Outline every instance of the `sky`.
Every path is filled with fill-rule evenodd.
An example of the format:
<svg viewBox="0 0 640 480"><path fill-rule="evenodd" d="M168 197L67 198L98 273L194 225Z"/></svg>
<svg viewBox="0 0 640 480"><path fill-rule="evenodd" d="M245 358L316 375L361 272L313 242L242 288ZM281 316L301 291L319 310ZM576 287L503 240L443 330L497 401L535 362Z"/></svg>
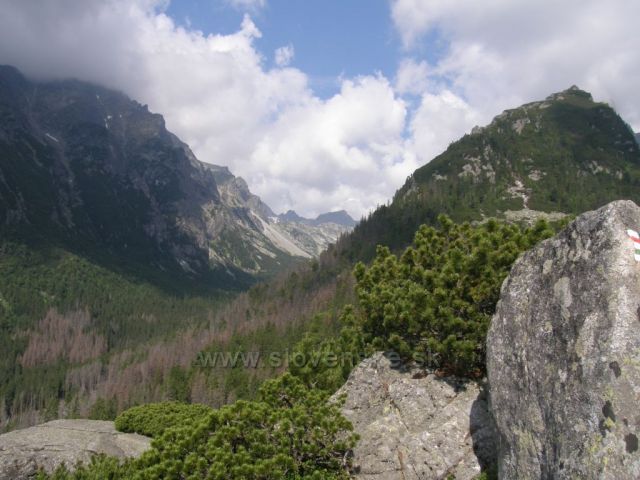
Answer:
<svg viewBox="0 0 640 480"><path fill-rule="evenodd" d="M356 219L389 200L415 168L424 165L476 125L484 125L503 110L540 99L575 84L613 106L636 131L640 131L640 36L637 32L640 4L638 0L483 0L112 0L0 0L0 64L12 64L34 79L76 78L118 89L165 117L167 127L190 145L199 160L228 167L278 213L291 209L310 217L327 211L345 209Z"/></svg>

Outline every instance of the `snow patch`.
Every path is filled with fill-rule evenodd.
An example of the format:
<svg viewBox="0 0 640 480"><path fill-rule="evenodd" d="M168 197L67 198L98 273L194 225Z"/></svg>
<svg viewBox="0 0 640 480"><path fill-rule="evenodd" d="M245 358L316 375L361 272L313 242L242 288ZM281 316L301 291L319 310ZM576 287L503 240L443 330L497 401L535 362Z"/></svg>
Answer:
<svg viewBox="0 0 640 480"><path fill-rule="evenodd" d="M45 133L45 136L50 139L56 142L57 143L59 143L59 140L55 137L48 133Z"/></svg>

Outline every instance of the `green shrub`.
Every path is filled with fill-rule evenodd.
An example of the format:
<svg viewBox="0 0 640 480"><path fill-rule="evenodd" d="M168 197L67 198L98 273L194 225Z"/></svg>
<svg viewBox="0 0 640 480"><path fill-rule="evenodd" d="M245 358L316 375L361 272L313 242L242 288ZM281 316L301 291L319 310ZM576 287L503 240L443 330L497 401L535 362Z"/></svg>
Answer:
<svg viewBox="0 0 640 480"><path fill-rule="evenodd" d="M174 427L191 427L196 425L204 419L214 410L207 406L199 404L189 404L178 402L163 402L142 405L133 407L123 412L116 418L115 423L116 429L123 432L136 433L153 437L158 437L168 429Z"/></svg>
<svg viewBox="0 0 640 480"><path fill-rule="evenodd" d="M333 392L342 385L355 365L377 350L393 350L404 361L414 360L429 368L442 369L445 373L474 377L483 375L485 370L485 342L487 330L498 300L501 285L516 258L538 242L554 233L546 222L540 221L532 229L490 220L480 225L454 224L447 216L439 216L440 229L423 225L416 234L413 244L398 258L385 247L378 247L376 257L369 268L359 262L354 269L358 307L346 306L341 317L342 329L338 336L330 337L312 331L294 349L294 355L301 355L308 360L303 364L290 363L289 371L310 386ZM325 361L331 354L338 359L338 363Z"/></svg>
<svg viewBox="0 0 640 480"><path fill-rule="evenodd" d="M132 478L133 472L131 462L119 462L117 458L101 455L97 455L93 457L88 465L77 464L72 472L63 464L56 469L52 474L48 475L41 470L36 476L34 480L105 480L128 479Z"/></svg>
<svg viewBox="0 0 640 480"><path fill-rule="evenodd" d="M200 405L190 405L171 402L134 407L121 414L116 421L119 430L155 436L151 449L138 459L119 464L116 459L98 456L87 466L81 466L73 473L62 467L49 476L40 472L38 480L74 480L123 479L156 480L164 479L275 480L335 480L348 478L348 452L355 444L357 437L351 433L352 425L341 415L338 404L328 402L328 393L318 390L310 389L299 379L287 373L277 379L265 382L260 389L257 401L239 401L216 410Z"/></svg>
<svg viewBox="0 0 640 480"><path fill-rule="evenodd" d="M541 240L554 234L547 223L542 220L530 229L491 220L477 226L453 223L447 216L439 216L440 229L422 225L416 234L413 244L398 258L385 247L378 247L376 257L369 269L359 262L354 271L357 281L356 289L361 312L360 325L365 342L377 350L393 350L406 360L414 359L432 368L442 369L448 373L466 376L483 375L485 367L485 340L491 317L495 311L502 283L518 256Z"/></svg>
<svg viewBox="0 0 640 480"><path fill-rule="evenodd" d="M139 478L152 479L204 478L225 480L242 479L271 480L282 479L348 479L344 462L346 452L355 445L356 437L347 433L353 428L341 414L337 405L328 403L326 393L308 388L298 379L288 373L276 379L265 382L259 392L258 400L252 402L240 401L211 412L196 426L170 428L154 442L154 448L138 460Z"/></svg>
<svg viewBox="0 0 640 480"><path fill-rule="evenodd" d="M343 309L340 321L343 326L337 335L328 336L322 332L308 332L302 340L293 348L289 365L289 372L303 381L308 387L323 390L330 393L335 392L347 379L353 368L362 360L373 353L373 349L364 342L362 332L357 321L353 307L349 305Z"/></svg>
<svg viewBox="0 0 640 480"><path fill-rule="evenodd" d="M98 420L115 420L117 413L117 400L113 398L106 400L103 398L98 398L91 408L88 417L89 419Z"/></svg>

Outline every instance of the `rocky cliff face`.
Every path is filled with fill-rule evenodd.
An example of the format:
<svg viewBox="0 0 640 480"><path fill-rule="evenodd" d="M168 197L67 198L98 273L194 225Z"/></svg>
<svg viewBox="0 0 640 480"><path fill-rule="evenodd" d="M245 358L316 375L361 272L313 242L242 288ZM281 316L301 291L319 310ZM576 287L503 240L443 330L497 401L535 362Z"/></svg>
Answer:
<svg viewBox="0 0 640 480"><path fill-rule="evenodd" d="M293 256L307 258L316 257L343 234L351 231L355 223L346 212L334 212L320 215L314 220L307 219L299 216L291 210L285 214L277 215L257 196L251 193L246 183L242 178L233 176L228 168L209 164L203 164L207 170L213 173L219 191L223 202L235 210L245 211L248 217L253 219L253 223L237 230L235 235L242 244L242 237L253 238L253 243L260 246L259 250L263 251L269 247L254 233L255 227L277 247Z"/></svg>
<svg viewBox="0 0 640 480"><path fill-rule="evenodd" d="M150 113L147 108L117 92L77 81L32 83L11 67L0 67L0 233L20 239L54 241L76 251L93 251L131 265L142 264L148 267L195 276L205 276L212 272L221 280L243 284L253 276L264 275L282 268L294 261L316 255L328 239L335 241L338 233L327 230L317 235L313 228L302 243L286 229L279 228L269 207L251 193L243 180L232 175L228 169L199 162L187 145L166 129L162 115Z"/></svg>
<svg viewBox="0 0 640 480"><path fill-rule="evenodd" d="M557 236L542 243L517 261L502 288L501 298L487 340L487 365L492 409L500 436L499 454L500 479L640 479L640 418L638 411L640 396L640 264L635 253L638 247L627 231L640 229L640 208L630 201L616 201L598 210L581 215Z"/></svg>
<svg viewBox="0 0 640 480"><path fill-rule="evenodd" d="M333 397L347 396L342 414L353 423L355 431L361 438L354 451L355 478L377 480L434 480L452 477L458 480L472 480L481 473L481 467L494 463L494 427L482 386L478 383L452 378L440 378L415 368L395 368L390 360L380 352L364 361L352 372L347 382Z"/></svg>
<svg viewBox="0 0 640 480"><path fill-rule="evenodd" d="M34 477L40 469L52 473L59 465L63 464L72 469L79 461L88 465L93 455L102 454L122 459L139 456L150 447L151 439L140 435L116 432L113 422L86 420L56 420L37 426L0 435L0 480L25 480Z"/></svg>

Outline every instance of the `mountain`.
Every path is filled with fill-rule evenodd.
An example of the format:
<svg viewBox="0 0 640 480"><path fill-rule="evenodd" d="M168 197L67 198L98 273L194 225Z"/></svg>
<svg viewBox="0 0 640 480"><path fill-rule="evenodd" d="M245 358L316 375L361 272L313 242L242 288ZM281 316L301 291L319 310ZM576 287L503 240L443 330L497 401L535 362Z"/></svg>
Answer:
<svg viewBox="0 0 640 480"><path fill-rule="evenodd" d="M450 145L447 150L413 173L396 193L391 203L381 207L357 225L353 232L340 243L339 249L349 260L372 259L377 244L383 244L395 249L408 245L420 223L434 224L438 214L445 213L457 221L480 221L491 216L514 221L531 221L540 217L556 219L590 210L616 199L640 200L640 148L631 129L609 105L593 101L591 95L575 86L546 98L502 113L485 127L479 127Z"/></svg>
<svg viewBox="0 0 640 480"><path fill-rule="evenodd" d="M286 213L278 215L278 219L285 222L302 223L309 225L316 226L331 223L349 228L353 228L358 223L344 210L334 211L320 214L314 219L310 219L299 216L294 210L288 210Z"/></svg>
<svg viewBox="0 0 640 480"><path fill-rule="evenodd" d="M309 223L312 221L298 215L295 211L291 210L289 210L283 214L278 215L278 219L281 221L287 222L302 223Z"/></svg>
<svg viewBox="0 0 640 480"><path fill-rule="evenodd" d="M295 211L291 210L279 215L276 218L270 217L275 223L278 229L285 232L300 248L312 256L316 257L322 252L327 249L329 245L335 243L341 236L346 234L351 231L357 222L350 217L348 213L344 210L320 214L314 219L310 219L299 216Z"/></svg>
<svg viewBox="0 0 640 480"><path fill-rule="evenodd" d="M303 241L278 226L271 209L250 192L244 180L233 176L227 168L200 162L186 145L165 128L164 118L120 93L77 81L32 83L11 67L0 67L0 231L11 238L36 240L46 243L54 241L68 249L99 257L106 262L126 263L132 270L140 266L184 276L210 279L217 285L247 285L253 277L269 275L297 261L317 255L327 244L336 240L340 232L326 231L306 236Z"/></svg>
<svg viewBox="0 0 640 480"><path fill-rule="evenodd" d="M305 263L345 231L343 227L330 224L311 226L279 222L272 210L250 191L245 181L224 168L199 161L185 143L165 128L164 118L118 92L79 81L33 82L11 67L0 65L0 289L0 430L86 410L84 403L110 359L122 352L206 324L232 332L250 319L251 309L244 309L242 318L217 315L229 298L259 281ZM95 377L87 391L86 375ZM73 398L76 406L64 403Z"/></svg>
<svg viewBox="0 0 640 480"><path fill-rule="evenodd" d="M434 224L439 213L446 213L458 221L481 221L490 216L528 221L542 215L558 218L582 212L621 197L639 201L640 153L631 130L608 105L594 102L589 94L573 88L542 100L502 113L487 127L475 129L411 176L388 205L381 207L320 255L317 262L299 263L294 270L254 287L223 305L193 287L176 293L139 279L142 262L136 261L133 277L114 272L113 263L91 264L76 251L62 254L30 245L6 246L0 251L0 352L0 430L56 417L119 410L129 405L170 398L218 405L254 394L261 380L278 372L268 369L214 368L193 366L202 352L251 351L283 352L307 333L329 336L336 332L343 305L354 302L353 262L371 259L378 243L398 250L409 244L419 224ZM198 164L217 189L217 211L223 211L222 220L240 212L256 224L266 223L281 232L285 225L311 226L292 212L277 221L228 169ZM54 146L33 140L31 149L12 143L30 166L32 149ZM226 225L230 239L243 237L248 221ZM248 275L251 263L233 262L235 275ZM47 193L49 177L44 176L37 189L27 190L32 195ZM11 123L15 112L1 109L0 124ZM168 270L175 260L160 250L161 265ZM1 198L7 197L6 183L15 191L20 182L0 183ZM0 158L4 178L8 177L4 153ZM42 168L37 164L30 167L36 180ZM0 141L5 149L7 134L3 126ZM76 246L63 235L59 244ZM14 228L21 216L12 213L11 221ZM60 141L61 133L45 130ZM17 195L12 205L25 205ZM169 272L184 276L182 267ZM35 238L38 229L26 229Z"/></svg>
<svg viewBox="0 0 640 480"><path fill-rule="evenodd" d="M347 227L353 227L358 223L344 210L340 210L321 214L314 220L315 224L329 223L333 223Z"/></svg>
<svg viewBox="0 0 640 480"><path fill-rule="evenodd" d="M639 199L640 156L629 128L611 108L604 104L593 102L587 93L571 89L544 100L505 112L487 126L463 137L431 162L416 171L396 194L390 205L380 208L319 256L318 263L309 264L252 289L212 316L212 322L227 325L243 324L242 333L231 337L209 328L196 328L167 341L134 347L128 356L114 356L104 361L100 371L109 372L91 377L95 391L100 398L117 398L120 406L160 397L171 376L171 364L164 359L164 354L186 370L188 399L213 405L249 394L259 376L269 374L264 370L242 372L235 369L195 369L191 366L200 351L224 351L241 347L245 351L278 351L310 331L330 336L339 325L342 306L354 302L354 281L351 273L355 261L370 259L377 244L385 244L397 250L409 245L419 223L434 224L439 213L447 213L458 221L480 221L491 214L516 219L518 215L510 212L523 212L528 219L545 214L554 218L577 213L588 204L602 205L613 197ZM308 221L291 211L279 218L282 224L289 222L301 225ZM74 385L84 385L82 367L75 367ZM511 189L517 180L522 182L522 190ZM143 377L147 371L157 372L155 378Z"/></svg>

